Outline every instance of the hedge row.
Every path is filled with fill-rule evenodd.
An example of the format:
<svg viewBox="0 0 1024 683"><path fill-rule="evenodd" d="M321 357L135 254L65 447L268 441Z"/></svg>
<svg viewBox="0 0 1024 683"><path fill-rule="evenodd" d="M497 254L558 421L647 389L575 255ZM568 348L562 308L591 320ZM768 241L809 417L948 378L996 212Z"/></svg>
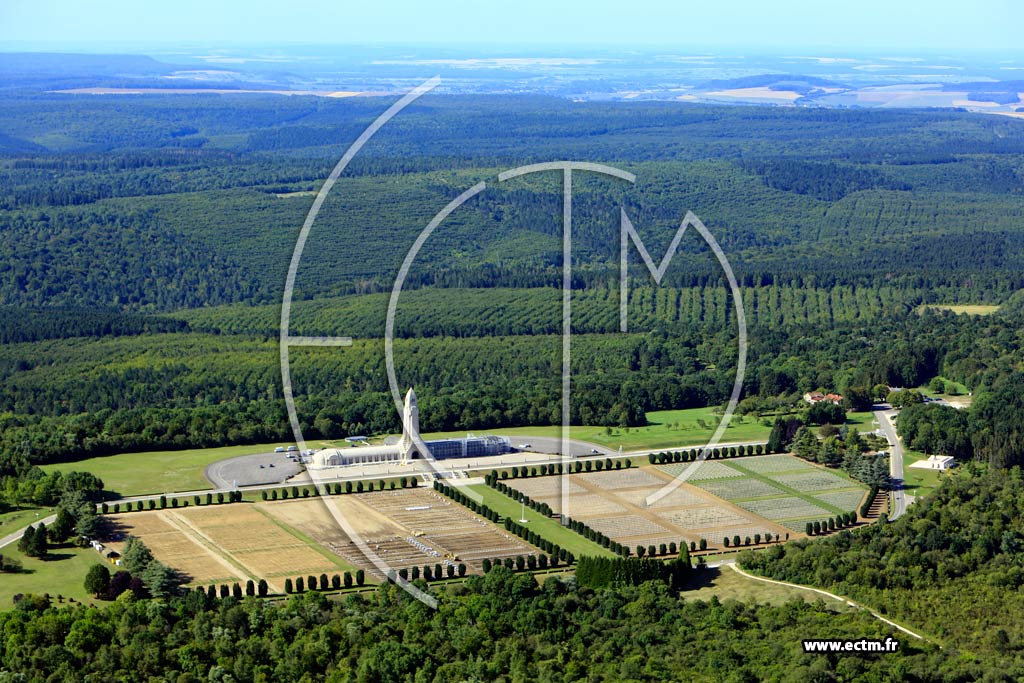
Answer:
<svg viewBox="0 0 1024 683"><path fill-rule="evenodd" d="M218 597L218 591L220 598L234 597L239 599L243 596L243 587L237 582L230 586L226 584L216 585L212 584L204 588L200 586L193 589L198 593L203 593L210 599L214 599ZM244 591L244 595L249 596L253 596L266 597L270 591L266 580L262 579L256 584L251 579L246 581Z"/></svg>
<svg viewBox="0 0 1024 683"><path fill-rule="evenodd" d="M510 486L500 481L495 480L491 474L485 475L485 483L492 488L512 498L517 502L523 503L532 510L549 517L553 515L553 511L546 502L536 501Z"/></svg>
<svg viewBox="0 0 1024 683"><path fill-rule="evenodd" d="M767 454L771 453L766 444L751 444L745 445L715 448L710 451L707 459L719 459ZM698 448L679 451L665 451L647 454L650 465L697 461L703 449Z"/></svg>
<svg viewBox="0 0 1024 683"><path fill-rule="evenodd" d="M399 488L414 488L418 486L416 477L401 477L396 485L396 480L385 481L381 479L376 482L351 481L330 483L324 485L325 492L329 495L339 495L377 491L392 490ZM301 487L293 486L289 489L284 487L261 491L262 500L275 500L301 497L305 498L318 496L320 492L314 487Z"/></svg>
<svg viewBox="0 0 1024 683"><path fill-rule="evenodd" d="M447 485L435 480L433 486L434 490L439 492L492 522L497 523L501 520L501 515L487 506L483 504L478 503L467 496L463 492L456 488Z"/></svg>
<svg viewBox="0 0 1024 683"><path fill-rule="evenodd" d="M620 459L616 460L606 458L602 460L576 460L563 469L563 464L559 463L530 466L515 466L501 471L493 470L484 478L501 479L511 479L558 475L565 473L575 473L608 470L628 469L632 467L632 460L628 458L624 460Z"/></svg>
<svg viewBox="0 0 1024 683"><path fill-rule="evenodd" d="M556 554L548 555L543 553L537 556L532 555L501 558L489 559L485 558L482 562L482 568L484 573L488 573L494 568L502 566L514 571L522 571L545 570L549 568L557 568L562 561Z"/></svg>
<svg viewBox="0 0 1024 683"><path fill-rule="evenodd" d="M678 558L667 562L646 558L633 558L581 557L576 568L576 579L579 584L596 588L617 584L634 585L653 580L662 580L674 589L681 589L691 568L689 557L684 551Z"/></svg>
<svg viewBox="0 0 1024 683"><path fill-rule="evenodd" d="M100 514L116 514L125 512L185 507L190 506L190 501L185 498L173 497L169 499L166 495L162 495L157 499L140 500L109 504L105 502L100 505ZM218 504L242 502L242 491L231 491L230 492L206 493L205 496L196 495L192 497L191 504L196 506Z"/></svg>
<svg viewBox="0 0 1024 683"><path fill-rule="evenodd" d="M505 529L513 533L552 556L568 563L572 563L572 554L523 525L507 517L503 517L484 504L477 503L457 488L449 486L439 481L434 481L434 489L454 501L467 507L474 512L495 523L503 521ZM545 505L537 505L534 501L533 510Z"/></svg>
<svg viewBox="0 0 1024 683"><path fill-rule="evenodd" d="M857 524L857 512L849 512L821 521L808 522L806 525L806 533L808 536L826 533Z"/></svg>
<svg viewBox="0 0 1024 683"><path fill-rule="evenodd" d="M738 535L734 535L730 541L729 537L723 537L723 543L725 547L733 547L748 546L752 544L759 545L763 542L767 544L773 542L773 535L771 532L766 532L763 536L759 533L754 534L753 541L749 535L743 539ZM783 540L780 534L776 533L774 536L774 542L778 543ZM785 540L789 541L789 533L785 533Z"/></svg>
<svg viewBox="0 0 1024 683"><path fill-rule="evenodd" d="M427 582L436 581L458 577L464 577L467 572L467 567L463 562L456 565L449 563L442 564L438 562L431 567L430 565L423 565L422 572L419 566L413 566L410 571L408 568L402 568L397 571L397 576L406 581L413 581L421 579ZM396 575L390 572L388 579L394 581Z"/></svg>
<svg viewBox="0 0 1024 683"><path fill-rule="evenodd" d="M342 575L335 574L328 580L327 574L323 573L318 577L311 575L305 578L299 576L294 581L290 578L285 579L284 588L286 594L297 593L302 593L308 590L317 590L321 591L338 590L342 588L350 588L354 585L363 586L365 582L365 572L360 569L355 572L354 578L350 572L346 572Z"/></svg>
<svg viewBox="0 0 1024 683"><path fill-rule="evenodd" d="M879 491L879 487L877 485L873 485L870 490L869 494L862 505L859 512L861 517L867 517L873 502Z"/></svg>

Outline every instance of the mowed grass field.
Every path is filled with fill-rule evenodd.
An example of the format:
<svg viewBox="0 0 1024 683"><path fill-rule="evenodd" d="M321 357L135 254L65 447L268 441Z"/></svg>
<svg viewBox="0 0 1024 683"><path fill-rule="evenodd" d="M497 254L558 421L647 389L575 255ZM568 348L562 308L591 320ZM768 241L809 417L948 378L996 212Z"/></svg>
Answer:
<svg viewBox="0 0 1024 683"><path fill-rule="evenodd" d="M572 426L570 433L571 438L593 443L613 449L621 447L626 451L702 445L706 444L722 419L716 408L706 407L680 410L654 411L647 414L648 426L627 428L588 426ZM773 418L734 415L722 438L722 443L767 440L770 433ZM533 426L479 431L512 437L540 436L545 437L561 437L561 426ZM422 435L428 439L464 436L465 431L452 432L441 432Z"/></svg>
<svg viewBox="0 0 1024 683"><path fill-rule="evenodd" d="M918 307L918 314L926 310L946 310L957 314L976 315L984 316L993 314L1000 309L1000 305L967 304L955 305L924 304Z"/></svg>
<svg viewBox="0 0 1024 683"><path fill-rule="evenodd" d="M855 611L844 602L829 599L811 591L749 579L728 567L724 566L694 571L684 588L684 597L689 600L709 600L714 596L723 601L730 598L744 603L753 602L781 605L795 599L813 603L822 599L829 608L839 611Z"/></svg>
<svg viewBox="0 0 1024 683"><path fill-rule="evenodd" d="M55 605L58 594L64 596L66 602L69 597L87 603L94 599L86 592L83 585L86 574L91 566L105 562L93 548L52 548L49 558L45 560L25 556L17 550L16 544L0 549L0 553L16 558L21 562L25 571L18 573L8 573L0 574L0 609L10 609L13 605L13 595L29 593L40 594L50 593Z"/></svg>
<svg viewBox="0 0 1024 683"><path fill-rule="evenodd" d="M211 485L203 475L205 468L212 463L232 457L270 452L277 446L286 446L290 444L260 444L254 445L172 451L160 451L122 454L93 458L76 462L44 465L44 471L88 471L102 479L107 490L126 496L210 489Z"/></svg>
<svg viewBox="0 0 1024 683"><path fill-rule="evenodd" d="M584 555L614 557L612 552L561 525L559 521L545 516L526 507L524 518L528 520L527 526L544 538L566 549L578 557ZM507 496L483 484L463 487L482 497L483 503L503 516L518 520L522 518L522 506ZM514 487L515 479L507 482Z"/></svg>
<svg viewBox="0 0 1024 683"><path fill-rule="evenodd" d="M927 459L928 455L918 451L904 449L904 487L907 494L914 496L922 496L932 492L945 477L955 476L956 469L944 472L935 470L911 468L910 464L917 461Z"/></svg>
<svg viewBox="0 0 1024 683"><path fill-rule="evenodd" d="M30 524L34 524L38 521L50 515L51 511L42 508L28 507L11 510L0 515L0 537L3 537L20 529ZM4 551L0 549L0 554Z"/></svg>

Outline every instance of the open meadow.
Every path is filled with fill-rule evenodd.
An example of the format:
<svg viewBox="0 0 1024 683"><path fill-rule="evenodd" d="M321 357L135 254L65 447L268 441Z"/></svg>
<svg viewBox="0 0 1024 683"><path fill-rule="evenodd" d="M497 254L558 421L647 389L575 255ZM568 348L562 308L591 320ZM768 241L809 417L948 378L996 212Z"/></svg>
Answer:
<svg viewBox="0 0 1024 683"><path fill-rule="evenodd" d="M272 452L275 447L290 445L285 443L250 445L168 451L158 451L120 454L93 458L79 461L44 465L44 471L88 471L103 480L106 490L125 496L204 490L212 487L204 475L205 468L212 463L232 457Z"/></svg>

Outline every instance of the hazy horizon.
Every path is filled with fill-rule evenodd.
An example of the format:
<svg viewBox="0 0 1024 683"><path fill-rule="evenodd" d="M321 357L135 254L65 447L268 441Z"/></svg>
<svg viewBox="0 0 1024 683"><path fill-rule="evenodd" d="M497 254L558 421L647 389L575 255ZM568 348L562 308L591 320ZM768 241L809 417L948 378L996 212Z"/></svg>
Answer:
<svg viewBox="0 0 1024 683"><path fill-rule="evenodd" d="M751 0L691 6L660 2L633 2L627 7L573 3L554 4L533 0L524 0L512 6L450 1L441 7L410 2L340 6L326 0L305 2L300 13L279 4L230 2L210 3L197 0L143 4L117 0L91 6L86 14L72 0L10 0L0 10L0 50L9 51L8 44L61 46L218 44L225 45L443 45L469 47L552 46L637 48L778 50L800 52L811 50L882 50L901 54L923 50L958 54L964 51L1020 51L1018 27L1024 23L1024 7L1009 0L991 0L966 7L959 3L931 3L920 0L898 3L870 0L853 5L829 6L803 0L791 0L767 6Z"/></svg>

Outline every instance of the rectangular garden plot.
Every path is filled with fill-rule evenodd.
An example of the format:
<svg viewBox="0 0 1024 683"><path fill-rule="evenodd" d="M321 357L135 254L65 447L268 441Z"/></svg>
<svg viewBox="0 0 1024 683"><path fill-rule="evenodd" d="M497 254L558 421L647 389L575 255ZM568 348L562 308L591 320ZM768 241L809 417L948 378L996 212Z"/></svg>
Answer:
<svg viewBox="0 0 1024 683"><path fill-rule="evenodd" d="M799 458L789 455L766 455L737 459L735 463L746 469L762 474L788 472L813 471L819 469L813 465Z"/></svg>
<svg viewBox="0 0 1024 683"><path fill-rule="evenodd" d="M697 482L693 485L698 486L712 494L731 501L761 497L785 495L785 491L768 483L748 477L744 477L737 479L707 480Z"/></svg>
<svg viewBox="0 0 1024 683"><path fill-rule="evenodd" d="M822 470L817 470L812 472L782 475L775 477L777 481L800 492L804 493L834 489L845 489L853 486L850 481L830 472Z"/></svg>
<svg viewBox="0 0 1024 683"><path fill-rule="evenodd" d="M854 511L859 508L865 496L865 492L860 489L853 489L849 490L814 494L814 498L845 511Z"/></svg>
<svg viewBox="0 0 1024 683"><path fill-rule="evenodd" d="M793 496L789 496L741 502L737 503L740 507L766 519L775 520L783 520L797 518L805 518L815 516L819 518L826 518L834 514L826 509L812 504L800 498Z"/></svg>
<svg viewBox="0 0 1024 683"><path fill-rule="evenodd" d="M750 524L752 520L722 506L702 507L672 511L662 514L666 519L686 529L702 530L710 528Z"/></svg>
<svg viewBox="0 0 1024 683"><path fill-rule="evenodd" d="M739 477L746 475L722 462L706 460L696 465L696 469L691 472L686 480L697 481L715 479ZM678 477L682 473L688 472L695 463L674 463L666 465L659 465L658 469L674 477Z"/></svg>
<svg viewBox="0 0 1024 683"><path fill-rule="evenodd" d="M615 517L592 519L587 522L590 527L618 541L623 541L640 537L645 539L658 538L674 538L678 536L669 529L638 515L624 515Z"/></svg>
<svg viewBox="0 0 1024 683"><path fill-rule="evenodd" d="M632 488L664 485L665 481L653 474L642 469L629 469L627 470L618 470L584 473L575 476L584 476L587 483L603 489L613 491Z"/></svg>

